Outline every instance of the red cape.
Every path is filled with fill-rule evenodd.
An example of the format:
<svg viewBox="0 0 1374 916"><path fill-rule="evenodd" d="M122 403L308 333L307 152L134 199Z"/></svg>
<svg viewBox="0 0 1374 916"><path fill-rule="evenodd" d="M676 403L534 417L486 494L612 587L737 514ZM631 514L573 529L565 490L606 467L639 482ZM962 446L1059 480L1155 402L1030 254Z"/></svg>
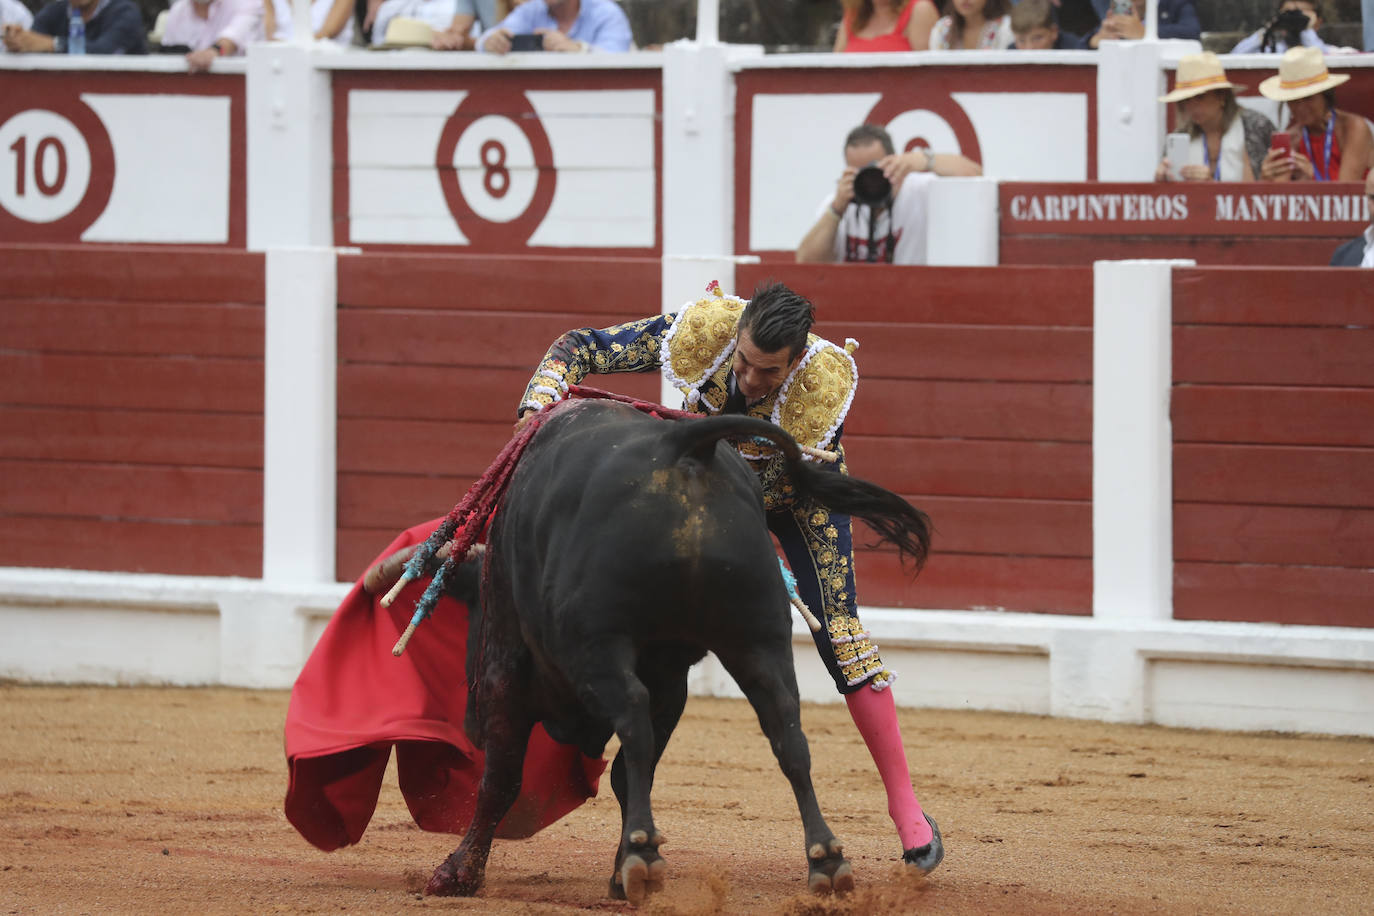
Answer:
<svg viewBox="0 0 1374 916"><path fill-rule="evenodd" d="M388 610L362 588L361 578L338 608L294 685L285 726L285 747L290 776L285 802L286 817L308 842L327 852L359 841L374 811L392 746L396 748L399 786L414 820L423 830L465 833L472 816L485 758L462 731L467 693L465 670L468 608L460 602L444 596L398 659L390 651L407 624L428 579L410 583ZM538 725L529 739L520 797L498 827L497 837L526 838L595 796L606 761L583 756L575 747L557 743ZM435 520L404 531L377 559L424 540L442 520Z"/></svg>

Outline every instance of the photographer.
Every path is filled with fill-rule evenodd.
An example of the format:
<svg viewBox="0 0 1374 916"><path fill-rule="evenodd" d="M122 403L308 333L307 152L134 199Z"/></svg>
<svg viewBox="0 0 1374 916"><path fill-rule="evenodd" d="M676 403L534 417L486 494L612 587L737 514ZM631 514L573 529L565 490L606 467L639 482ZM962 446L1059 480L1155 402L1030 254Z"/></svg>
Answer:
<svg viewBox="0 0 1374 916"><path fill-rule="evenodd" d="M897 154L888 131L876 125L861 125L850 132L843 147L846 167L838 179L835 192L822 201L817 220L802 240L795 255L798 262L851 262L919 264L925 263L928 188L936 176L978 176L983 173L979 164L959 154L933 154L921 148Z"/></svg>
<svg viewBox="0 0 1374 916"><path fill-rule="evenodd" d="M1324 53L1335 53L1343 49L1325 43L1316 33L1323 23L1321 0L1280 0L1276 14L1263 27L1240 41L1230 53L1282 53L1290 47L1302 46L1319 48Z"/></svg>

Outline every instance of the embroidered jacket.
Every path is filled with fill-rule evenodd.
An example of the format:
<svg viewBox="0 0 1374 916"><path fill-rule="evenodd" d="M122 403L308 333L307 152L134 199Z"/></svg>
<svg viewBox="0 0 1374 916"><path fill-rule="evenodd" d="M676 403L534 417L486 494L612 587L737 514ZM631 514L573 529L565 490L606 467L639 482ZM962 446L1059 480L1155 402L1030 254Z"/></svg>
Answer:
<svg viewBox="0 0 1374 916"><path fill-rule="evenodd" d="M571 384L578 384L589 374L660 371L665 379L683 394L687 409L704 414L718 414L726 400L739 319L747 302L734 297L713 294L686 305L681 310L599 330L586 328L568 332L556 341L541 362L522 399L520 410L541 409L561 400ZM851 354L858 342L849 339L843 348L815 335L809 335L807 350L776 392L747 409L747 414L776 423L804 445L840 452L843 472L843 450L838 440L857 385L857 369ZM762 481L769 510L789 503L792 493L780 458L768 444L740 443L736 447L753 464Z"/></svg>

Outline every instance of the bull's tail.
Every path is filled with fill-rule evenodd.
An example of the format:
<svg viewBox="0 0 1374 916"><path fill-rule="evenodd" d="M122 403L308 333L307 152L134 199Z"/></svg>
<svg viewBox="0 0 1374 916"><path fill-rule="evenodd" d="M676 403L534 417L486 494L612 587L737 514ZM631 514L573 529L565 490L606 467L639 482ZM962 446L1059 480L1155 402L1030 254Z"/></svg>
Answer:
<svg viewBox="0 0 1374 916"><path fill-rule="evenodd" d="M832 511L851 515L867 522L883 540L896 546L903 555L913 561L918 572L924 564L930 550L931 526L929 517L897 494L878 485L804 460L797 442L785 431L773 423L752 417L731 415L676 423L668 427L670 440L678 446L680 457L709 462L720 439L757 438L768 439L784 457L793 484L798 493L812 498Z"/></svg>

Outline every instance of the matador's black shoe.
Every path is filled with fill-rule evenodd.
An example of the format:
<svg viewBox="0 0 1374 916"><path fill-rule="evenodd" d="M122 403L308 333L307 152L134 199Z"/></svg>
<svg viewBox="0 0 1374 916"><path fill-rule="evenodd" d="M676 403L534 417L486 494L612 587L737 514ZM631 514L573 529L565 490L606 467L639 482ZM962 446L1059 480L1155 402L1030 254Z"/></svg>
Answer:
<svg viewBox="0 0 1374 916"><path fill-rule="evenodd" d="M905 850L902 859L906 865L918 870L923 874L929 874L940 864L944 857L943 845L940 831L936 823L927 813L925 817L933 832L932 840L924 846Z"/></svg>

